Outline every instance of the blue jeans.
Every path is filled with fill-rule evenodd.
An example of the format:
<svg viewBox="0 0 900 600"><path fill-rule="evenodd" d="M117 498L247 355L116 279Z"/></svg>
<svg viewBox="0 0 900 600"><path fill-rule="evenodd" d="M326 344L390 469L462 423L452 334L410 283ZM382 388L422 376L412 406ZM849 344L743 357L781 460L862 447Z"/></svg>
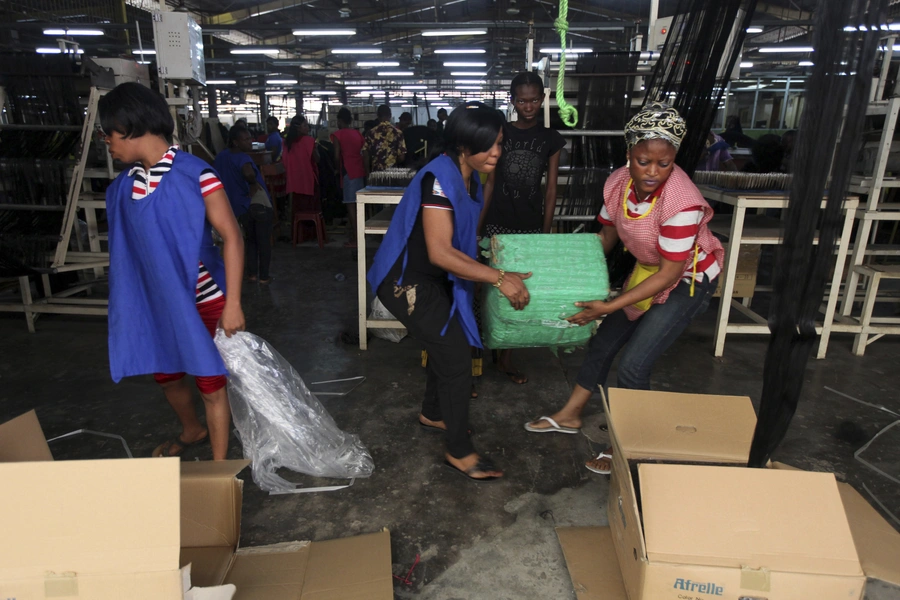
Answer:
<svg viewBox="0 0 900 600"><path fill-rule="evenodd" d="M710 282L704 278L704 282L695 284L694 296L690 297L690 284L683 281L673 290L664 304L655 304L637 320L629 321L622 309L610 314L601 323L597 332L590 341L586 356L576 379L577 384L593 393L599 385L605 386L614 359L624 347L618 366L617 377L618 388L649 390L651 370L655 362L672 344L696 316L705 312L717 285L717 280Z"/></svg>
<svg viewBox="0 0 900 600"><path fill-rule="evenodd" d="M352 179L346 174L344 174L342 180L342 185L343 203L356 203L356 194L365 187L365 179L363 177ZM356 209L347 209L351 211Z"/></svg>

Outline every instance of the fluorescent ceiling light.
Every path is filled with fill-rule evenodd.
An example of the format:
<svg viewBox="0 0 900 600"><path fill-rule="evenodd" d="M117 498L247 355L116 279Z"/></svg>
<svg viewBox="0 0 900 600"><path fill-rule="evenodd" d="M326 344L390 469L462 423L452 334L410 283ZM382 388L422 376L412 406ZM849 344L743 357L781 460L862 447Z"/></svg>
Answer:
<svg viewBox="0 0 900 600"><path fill-rule="evenodd" d="M264 94L267 96L283 96L288 94L288 92L284 91L266 91Z"/></svg>
<svg viewBox="0 0 900 600"><path fill-rule="evenodd" d="M575 47L571 48L566 48L565 53L567 55L574 55L584 53L590 53L593 51L592 48L584 47ZM558 48L542 48L539 52L546 54L560 54L562 49Z"/></svg>
<svg viewBox="0 0 900 600"><path fill-rule="evenodd" d="M134 49L133 48L132 53L136 54L149 55L154 55L158 52L154 49Z"/></svg>
<svg viewBox="0 0 900 600"><path fill-rule="evenodd" d="M463 72L458 71L454 72L451 72L451 76L470 77L483 77L487 75L487 72Z"/></svg>
<svg viewBox="0 0 900 600"><path fill-rule="evenodd" d="M403 90L427 90L429 86L425 85L404 85L400 87Z"/></svg>
<svg viewBox="0 0 900 600"><path fill-rule="evenodd" d="M405 103L409 101L405 99L397 97L398 98L391 98L389 99L389 103L399 104L400 103Z"/></svg>
<svg viewBox="0 0 900 600"><path fill-rule="evenodd" d="M367 91L364 91L354 94L354 97L362 98L366 98L373 95L383 95L383 91L379 90L371 90Z"/></svg>
<svg viewBox="0 0 900 600"><path fill-rule="evenodd" d="M809 67L814 66L814 63L810 61L800 61L797 66L805 67Z"/></svg>
<svg viewBox="0 0 900 600"><path fill-rule="evenodd" d="M418 106L413 104L404 104L400 106L402 107L400 108L418 108Z"/></svg>
<svg viewBox="0 0 900 600"><path fill-rule="evenodd" d="M298 80L292 79L272 79L266 81L267 85L294 85L298 84Z"/></svg>
<svg viewBox="0 0 900 600"><path fill-rule="evenodd" d="M483 35L487 33L487 29L440 29L436 30L425 30L421 32L421 36L428 37L452 36L473 35Z"/></svg>
<svg viewBox="0 0 900 600"><path fill-rule="evenodd" d="M361 48L336 48L331 50L331 54L382 54L382 48Z"/></svg>
<svg viewBox="0 0 900 600"><path fill-rule="evenodd" d="M351 90L373 90L378 89L373 86L369 85L349 85L344 87L346 88L344 89Z"/></svg>
<svg viewBox="0 0 900 600"><path fill-rule="evenodd" d="M335 91L325 90L318 90L320 91L315 91L309 92L313 95L322 96L326 96L335 95L336 93Z"/></svg>
<svg viewBox="0 0 900 600"><path fill-rule="evenodd" d="M46 35L82 36L97 36L104 35L104 31L99 29L46 29L42 32Z"/></svg>
<svg viewBox="0 0 900 600"><path fill-rule="evenodd" d="M763 32L763 28L758 26L751 26L746 29L746 33L761 33Z"/></svg>
<svg viewBox="0 0 900 600"><path fill-rule="evenodd" d="M230 50L230 54L237 55L264 54L276 54L280 51L276 48L236 48Z"/></svg>
<svg viewBox="0 0 900 600"><path fill-rule="evenodd" d="M206 81L206 85L234 85L237 83L236 80L226 79L220 79L218 80L212 79Z"/></svg>
<svg viewBox="0 0 900 600"><path fill-rule="evenodd" d="M456 88L458 90L482 90L482 86L478 85L457 85Z"/></svg>
<svg viewBox="0 0 900 600"><path fill-rule="evenodd" d="M83 54L84 52L81 48L76 50L68 48L64 51L57 47L41 47L36 49L36 52L42 54L60 54L64 53L69 54Z"/></svg>
<svg viewBox="0 0 900 600"><path fill-rule="evenodd" d="M357 67L398 67L400 62L393 61L362 61L357 63Z"/></svg>
<svg viewBox="0 0 900 600"><path fill-rule="evenodd" d="M392 77L413 76L415 72L411 71L379 71L378 74L379 77Z"/></svg>
<svg viewBox="0 0 900 600"><path fill-rule="evenodd" d="M458 79L453 82L457 85L484 85L485 81L469 79Z"/></svg>
<svg viewBox="0 0 900 600"><path fill-rule="evenodd" d="M145 61L141 60L143 61L136 61L137 64L146 65L152 64L150 63L153 61Z"/></svg>
<svg viewBox="0 0 900 600"><path fill-rule="evenodd" d="M295 29L292 35L299 36L335 36L346 35L351 36L356 34L356 29Z"/></svg>
<svg viewBox="0 0 900 600"><path fill-rule="evenodd" d="M739 66L741 67L739 68L752 68L754 65L754 63L750 62L741 62Z"/></svg>
<svg viewBox="0 0 900 600"><path fill-rule="evenodd" d="M443 66L448 67L485 67L487 66L486 62L466 61L451 61L447 62L443 62Z"/></svg>
<svg viewBox="0 0 900 600"><path fill-rule="evenodd" d="M440 48L434 50L434 54L455 54L453 55L462 54L485 54L487 50L479 48Z"/></svg>
<svg viewBox="0 0 900 600"><path fill-rule="evenodd" d="M814 48L807 46L773 46L771 47L767 47L759 48L758 51L762 53L804 53L813 52Z"/></svg>

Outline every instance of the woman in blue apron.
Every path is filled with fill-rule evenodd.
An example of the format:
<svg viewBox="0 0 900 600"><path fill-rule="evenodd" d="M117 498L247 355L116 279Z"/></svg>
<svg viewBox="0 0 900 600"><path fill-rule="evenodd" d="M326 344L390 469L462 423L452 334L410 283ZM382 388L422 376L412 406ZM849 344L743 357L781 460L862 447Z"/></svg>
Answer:
<svg viewBox="0 0 900 600"><path fill-rule="evenodd" d="M472 307L475 281L495 285L517 310L524 308L530 299L523 281L531 274L506 273L477 262L476 228L483 203L482 188L478 173L491 172L496 166L501 152L503 115L495 110L479 103L458 108L451 113L444 130L444 150L418 172L404 194L368 275L368 281L384 305L408 330L410 335L422 342L428 354L426 389L419 422L423 428L445 432L447 444L444 463L447 467L473 480L486 481L499 479L503 474L489 458L476 452L469 435L468 415L471 390L471 346L482 347Z"/></svg>
<svg viewBox="0 0 900 600"><path fill-rule="evenodd" d="M226 368L213 341L217 325L229 336L245 326L240 300L244 249L240 231L220 179L209 164L172 144L174 122L164 97L139 83L123 83L102 97L99 103L100 123L112 158L128 165L106 191L110 251L109 348L111 376L116 383L126 376L153 374L180 420L182 432L155 448L153 456L178 456L191 446L210 441L214 460L226 459L230 424L230 411L225 384ZM192 391L183 378L187 373L194 376L206 408L206 426L200 422L193 404ZM225 242L222 253L212 244L211 229L215 228Z"/></svg>

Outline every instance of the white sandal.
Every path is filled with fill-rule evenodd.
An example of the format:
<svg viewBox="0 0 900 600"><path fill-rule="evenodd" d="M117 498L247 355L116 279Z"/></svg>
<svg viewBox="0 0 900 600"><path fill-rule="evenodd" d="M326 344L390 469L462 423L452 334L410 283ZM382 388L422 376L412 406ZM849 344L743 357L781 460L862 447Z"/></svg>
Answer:
<svg viewBox="0 0 900 600"><path fill-rule="evenodd" d="M578 428L567 427L559 425L555 420L548 416L541 416L541 417L532 422L546 421L551 426L547 427L534 427L531 422L526 423L524 427L526 431L537 433L556 433L575 434L579 432Z"/></svg>
<svg viewBox="0 0 900 600"><path fill-rule="evenodd" d="M610 469L599 469L591 466L590 464L592 461L599 460L605 458L610 460L610 467L612 462L612 453L608 450L604 450L597 455L597 457L585 463L585 467L589 470L595 473L603 475L610 475Z"/></svg>

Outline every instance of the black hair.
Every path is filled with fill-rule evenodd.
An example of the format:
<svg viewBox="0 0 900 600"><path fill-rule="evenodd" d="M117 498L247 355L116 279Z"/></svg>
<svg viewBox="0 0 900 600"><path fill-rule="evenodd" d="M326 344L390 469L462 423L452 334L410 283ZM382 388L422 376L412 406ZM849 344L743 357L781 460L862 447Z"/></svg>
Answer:
<svg viewBox="0 0 900 600"><path fill-rule="evenodd" d="M273 116L269 116L266 120L266 124L274 123L276 127L277 127L279 123L279 119Z"/></svg>
<svg viewBox="0 0 900 600"><path fill-rule="evenodd" d="M301 136L300 130L300 126L307 122L306 118L301 115L297 115L292 118L289 126L287 135L284 141L286 148L289 150L295 142L299 140Z"/></svg>
<svg viewBox="0 0 900 600"><path fill-rule="evenodd" d="M409 112L404 112L399 116L398 121L403 120L408 118L411 122L412 120L412 114Z"/></svg>
<svg viewBox="0 0 900 600"><path fill-rule="evenodd" d="M228 135L229 147L233 147L237 141L239 136L245 132L250 136L250 132L248 128L240 124L235 124L229 131Z"/></svg>
<svg viewBox="0 0 900 600"><path fill-rule="evenodd" d="M431 118L427 121L426 125L429 126L433 124L436 125L437 123L437 121L435 119Z"/></svg>
<svg viewBox="0 0 900 600"><path fill-rule="evenodd" d="M472 102L459 107L451 113L445 125L443 136L443 144L437 144L430 158L434 158L441 153L446 153L457 162L460 149L475 154L488 151L494 144L505 122L503 114L498 110L479 102Z"/></svg>
<svg viewBox="0 0 900 600"><path fill-rule="evenodd" d="M544 88L544 83L541 77L536 72L530 71L527 71L518 73L512 80L510 86L510 95L514 100L516 96L516 89L520 86L535 86L539 88L541 94L543 94Z"/></svg>
<svg viewBox="0 0 900 600"><path fill-rule="evenodd" d="M445 114L449 113L448 112L445 108L441 108L437 110L437 114L439 117L442 111Z"/></svg>
<svg viewBox="0 0 900 600"><path fill-rule="evenodd" d="M165 98L158 92L136 82L127 82L119 85L99 99L98 108L101 126L104 133L108 135L115 131L127 138L136 138L147 134L161 136L171 144L175 125L174 121Z"/></svg>
<svg viewBox="0 0 900 600"><path fill-rule="evenodd" d="M342 107L337 114L337 121L350 125L353 119L351 111L346 107Z"/></svg>
<svg viewBox="0 0 900 600"><path fill-rule="evenodd" d="M377 114L378 119L391 118L391 108L387 105L383 104L377 107Z"/></svg>
<svg viewBox="0 0 900 600"><path fill-rule="evenodd" d="M364 122L364 131L367 132L373 128L378 124L378 121L374 120L368 120Z"/></svg>

